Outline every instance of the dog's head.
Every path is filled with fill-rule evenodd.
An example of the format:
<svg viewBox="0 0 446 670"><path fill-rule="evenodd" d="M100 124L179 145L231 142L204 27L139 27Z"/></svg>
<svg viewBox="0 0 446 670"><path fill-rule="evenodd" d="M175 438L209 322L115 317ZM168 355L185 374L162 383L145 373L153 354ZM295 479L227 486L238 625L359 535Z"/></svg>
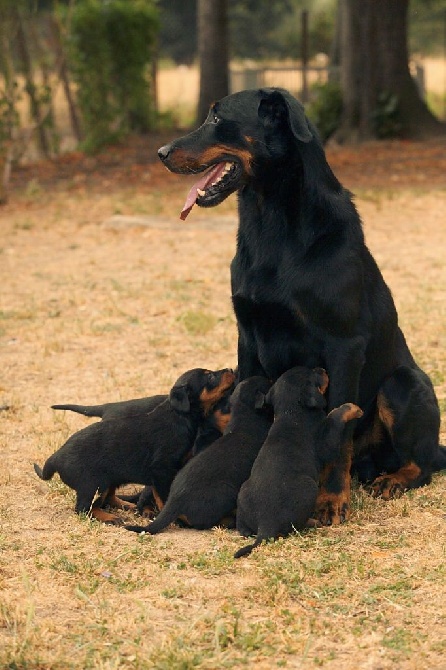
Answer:
<svg viewBox="0 0 446 670"><path fill-rule="evenodd" d="M266 377L258 376L254 376L246 379L238 384L237 385L230 398L231 407L233 414L236 414L240 408L246 407L250 409L262 409L264 405L261 400L271 388L272 384Z"/></svg>
<svg viewBox="0 0 446 670"><path fill-rule="evenodd" d="M195 203L203 207L216 206L254 177L263 164L282 159L289 151L290 145L295 142L305 144L313 140L315 132L305 115L303 106L286 90L278 88L265 88L254 90L246 90L228 96L213 104L205 121L197 130L160 148L157 154L171 172L186 174L204 173L191 189L180 216L184 220Z"/></svg>
<svg viewBox="0 0 446 670"><path fill-rule="evenodd" d="M325 393L328 386L328 376L326 372L323 368L316 368L312 370L302 366L296 366L287 371L279 377L269 392L265 396L264 402L273 406L276 414L280 413L284 411L289 411L299 406L309 408L316 408L323 409L326 405Z"/></svg>
<svg viewBox="0 0 446 670"><path fill-rule="evenodd" d="M234 383L235 379L235 375L231 369L225 369L217 371L210 371L205 369L197 368L182 374L172 388L169 395L169 399L172 407L180 413L186 414L192 411L198 411L200 415L207 416L217 402L230 390Z"/></svg>

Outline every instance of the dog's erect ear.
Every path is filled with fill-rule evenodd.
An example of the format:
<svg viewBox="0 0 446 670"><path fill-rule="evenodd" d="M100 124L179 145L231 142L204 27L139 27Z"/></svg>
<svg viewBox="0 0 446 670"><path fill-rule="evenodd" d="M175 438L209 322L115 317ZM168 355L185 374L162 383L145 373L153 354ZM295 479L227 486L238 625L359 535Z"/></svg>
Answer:
<svg viewBox="0 0 446 670"><path fill-rule="evenodd" d="M259 390L256 392L255 401L255 409L260 410L260 409L271 408L273 404L273 389L270 389L266 394Z"/></svg>
<svg viewBox="0 0 446 670"><path fill-rule="evenodd" d="M327 372L322 368L314 368L313 371L316 375L316 382L322 394L326 394L325 393L328 387L329 379Z"/></svg>
<svg viewBox="0 0 446 670"><path fill-rule="evenodd" d="M190 403L187 386L175 386L171 389L169 398L172 407L177 411L181 412L186 413L190 411Z"/></svg>
<svg viewBox="0 0 446 670"><path fill-rule="evenodd" d="M255 405L254 405L256 410L259 410L264 408L266 403L266 398L265 394L260 391L256 391L255 401Z"/></svg>
<svg viewBox="0 0 446 670"><path fill-rule="evenodd" d="M302 142L307 143L313 139L313 135L310 130L307 120L305 116L304 109L300 102L296 99L287 91L283 89L267 89L261 89L261 98L258 112L261 119L265 120L278 121L283 118L287 119L290 128L295 138Z"/></svg>
<svg viewBox="0 0 446 670"><path fill-rule="evenodd" d="M328 386L328 376L326 372L323 368L314 368L308 378L307 384L303 398L305 406L312 408L325 408L326 404L326 399L324 394Z"/></svg>

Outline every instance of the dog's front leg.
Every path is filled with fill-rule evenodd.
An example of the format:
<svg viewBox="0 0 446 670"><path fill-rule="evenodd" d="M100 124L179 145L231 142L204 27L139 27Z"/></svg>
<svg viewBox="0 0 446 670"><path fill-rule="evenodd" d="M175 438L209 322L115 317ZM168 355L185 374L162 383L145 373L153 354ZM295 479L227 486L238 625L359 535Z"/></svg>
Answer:
<svg viewBox="0 0 446 670"><path fill-rule="evenodd" d="M258 357L256 342L253 334L241 326L239 324L238 349L237 376L237 383L238 383L252 376L265 376L265 372Z"/></svg>
<svg viewBox="0 0 446 670"><path fill-rule="evenodd" d="M338 458L324 467L320 477L320 488L316 508L316 516L323 525L337 525L347 520L350 515L350 499L351 477L350 472L353 453L353 433L357 421L353 420L347 423L344 430L340 447L340 454ZM337 339L328 341L324 351L325 363L329 378L328 399L328 411L348 402L357 403L360 374L365 360L365 343L363 337L356 337L343 340Z"/></svg>

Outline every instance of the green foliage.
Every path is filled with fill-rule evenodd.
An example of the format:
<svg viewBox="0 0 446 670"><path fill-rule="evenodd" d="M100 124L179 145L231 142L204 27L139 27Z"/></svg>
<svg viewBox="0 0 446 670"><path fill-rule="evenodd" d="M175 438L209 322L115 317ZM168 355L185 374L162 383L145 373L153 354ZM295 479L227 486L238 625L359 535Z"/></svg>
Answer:
<svg viewBox="0 0 446 670"><path fill-rule="evenodd" d="M328 82L324 84L317 84L312 87L312 94L314 97L312 101L307 107L306 111L307 115L317 128L323 142L326 142L339 126L343 105L341 87L337 82Z"/></svg>
<svg viewBox="0 0 446 670"><path fill-rule="evenodd" d="M83 118L86 150L93 151L124 136L132 131L145 132L150 129L153 117L148 67L153 57L154 45L158 29L158 13L152 0L110 0L106 3L99 0L81 0L75 6L72 18L70 41L73 74L78 86L78 99Z"/></svg>
<svg viewBox="0 0 446 670"><path fill-rule="evenodd" d="M378 139L385 139L399 136L401 134L402 126L400 119L399 102L398 96L386 91L382 91L378 97L376 107L372 114L372 119L376 136Z"/></svg>
<svg viewBox="0 0 446 670"><path fill-rule="evenodd" d="M425 55L444 55L445 44L444 41L444 34L446 23L446 8L444 0L411 0L409 4L408 17L408 33L409 51L412 53L417 53Z"/></svg>

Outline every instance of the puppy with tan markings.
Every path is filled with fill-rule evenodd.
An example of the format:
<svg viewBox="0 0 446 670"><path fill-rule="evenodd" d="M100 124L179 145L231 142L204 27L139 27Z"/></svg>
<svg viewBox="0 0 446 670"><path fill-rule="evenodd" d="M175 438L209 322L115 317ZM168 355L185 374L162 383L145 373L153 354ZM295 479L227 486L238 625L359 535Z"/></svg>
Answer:
<svg viewBox="0 0 446 670"><path fill-rule="evenodd" d="M94 405L69 404L60 404L52 405L52 409L76 412L85 416L102 418L103 420L128 418L151 412L169 397L165 394ZM192 457L204 449L221 436L229 420L230 413L229 404L229 397L232 387L230 387L224 395L212 408L200 424L196 438L191 453ZM135 508L141 515L153 517L159 507L161 500L156 501L151 486L147 486L135 494L115 496L114 491L110 491L103 503L104 506L113 507L122 507Z"/></svg>
<svg viewBox="0 0 446 670"><path fill-rule="evenodd" d="M320 472L325 463L338 456L346 422L361 417L363 412L355 405L347 403L325 415L324 409L326 402L323 395L328 385L328 376L322 368L312 370L302 367L294 367L280 377L265 397L265 402L272 405L274 412L274 422L254 464L249 479L242 485L237 501L237 529L243 536L258 535L254 543L240 549L234 554L235 558L247 555L264 540L285 536L296 530L304 528L315 510Z"/></svg>
<svg viewBox="0 0 446 670"><path fill-rule="evenodd" d="M100 509L106 501L112 500L115 505L120 506L114 494L116 488L127 483L137 483L151 486L155 497L163 502L167 499L171 483L192 448L201 422L211 411L213 407L233 385L235 376L232 370L226 369L215 372L198 368L184 373L173 386L167 399L149 413L97 422L77 432L57 451L49 457L42 469L36 463L33 468L41 479L48 480L57 472L64 483L76 491L76 513L88 513L93 517L106 523L120 525L119 518ZM98 491L99 497L92 502Z"/></svg>
<svg viewBox="0 0 446 670"><path fill-rule="evenodd" d="M230 398L231 417L223 436L188 462L175 477L166 504L153 522L146 526L125 526L127 530L138 532L145 531L151 534L156 534L179 518L190 526L199 529L207 529L219 524L224 518L233 514L241 485L248 478L255 459L268 433L272 420L272 413L270 408L255 409L259 394L263 397L272 385L265 377L251 377L238 385Z"/></svg>

